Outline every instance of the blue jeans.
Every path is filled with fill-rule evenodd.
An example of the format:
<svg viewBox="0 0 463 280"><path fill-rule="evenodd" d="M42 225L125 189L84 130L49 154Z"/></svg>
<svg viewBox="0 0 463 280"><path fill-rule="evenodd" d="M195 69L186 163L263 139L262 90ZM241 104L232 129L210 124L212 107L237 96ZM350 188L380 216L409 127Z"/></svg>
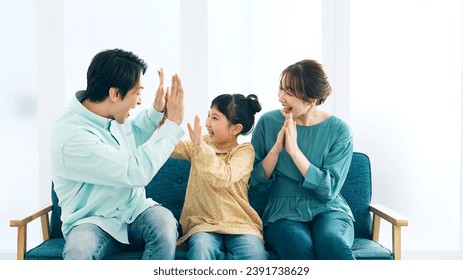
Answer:
<svg viewBox="0 0 463 280"><path fill-rule="evenodd" d="M128 249L140 250L144 250L142 259L175 259L176 240L178 236L177 228L178 224L172 213L167 209L160 205L156 205L147 209L136 218L133 223L128 225L128 231L129 245L121 243L99 227L97 225L86 223L75 226L67 236L63 252L63 259L85 260L98 259L105 259L114 253Z"/></svg>
<svg viewBox="0 0 463 280"><path fill-rule="evenodd" d="M257 236L252 234L224 234L205 232L199 232L193 234L188 241L188 246L187 259L192 260L221 260L225 259L240 260L262 260L267 259L268 254L265 250L263 240Z"/></svg>
<svg viewBox="0 0 463 280"><path fill-rule="evenodd" d="M270 249L277 253L281 259L290 260L310 260L314 259L327 260L350 260L355 259L351 250L354 239L354 228L352 219L347 214L333 211L327 213L319 214L311 222L303 222L288 220L280 220L270 224L264 228L264 238Z"/></svg>

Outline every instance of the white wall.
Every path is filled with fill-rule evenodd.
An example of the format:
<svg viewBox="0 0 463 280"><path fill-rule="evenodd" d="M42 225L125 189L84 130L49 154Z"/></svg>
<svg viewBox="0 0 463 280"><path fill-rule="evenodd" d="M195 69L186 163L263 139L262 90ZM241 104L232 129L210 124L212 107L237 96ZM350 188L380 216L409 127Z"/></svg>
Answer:
<svg viewBox="0 0 463 280"><path fill-rule="evenodd" d="M410 218L409 226L403 229L403 242L404 258L418 258L422 252L428 258L430 250L437 253L430 258L462 256L461 233L461 190L462 60L462 1L449 1L392 0L388 1L351 1L351 95L351 123L354 133L355 148L368 153L371 159L374 185L373 201L392 207Z"/></svg>
<svg viewBox="0 0 463 280"><path fill-rule="evenodd" d="M156 69L163 66L167 76L178 72L184 81L187 107L184 126L198 113L203 121L212 98L224 92L256 93L261 99L265 111L280 107L277 101L278 77L284 67L303 58L319 59L324 65L335 90L323 108L347 120L354 130L355 150L367 152L373 161L374 200L388 205L410 217L410 226L403 229L403 258L461 258L461 252L461 52L461 33L442 33L448 24L461 26L463 8L452 10L441 9L440 1L426 1L427 5L417 1L372 1L384 5L379 8L368 5L371 1L301 0L278 1L274 0L236 1L182 1L40 0L0 1L0 29L2 38L12 38L0 46L2 90L0 107L2 127L7 127L0 139L0 171L4 186L0 200L0 253L15 258L16 232L7 226L10 219L19 217L49 202L49 131L53 122L65 109L75 91L85 88L85 74L91 59L99 50L118 47L132 51L147 61L149 66L144 78L143 107L151 105L157 83ZM432 45L434 61L444 75L432 76L416 76L416 72L423 69L422 61L430 52L423 50L431 37L442 43ZM28 247L36 245L40 239L38 228L33 225ZM439 11L445 20L429 21L429 9ZM386 67L397 67L395 75L382 72ZM446 240L437 240L436 235L446 232ZM432 80L445 81L443 89ZM440 125L442 119L449 125L450 130ZM448 90L447 86L459 87L459 91ZM408 15L416 16L417 21L409 21ZM430 217L438 223L434 226L428 221ZM398 80L404 82L402 87L396 86ZM419 92L419 96L411 96L410 92ZM395 63L402 53L407 55ZM400 24L393 25L399 19L404 19Z"/></svg>

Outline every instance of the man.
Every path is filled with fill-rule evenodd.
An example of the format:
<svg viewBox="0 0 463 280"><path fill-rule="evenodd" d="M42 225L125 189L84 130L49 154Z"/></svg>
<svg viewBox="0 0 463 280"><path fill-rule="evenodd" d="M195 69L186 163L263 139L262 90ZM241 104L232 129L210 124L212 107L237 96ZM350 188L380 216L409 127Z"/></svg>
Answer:
<svg viewBox="0 0 463 280"><path fill-rule="evenodd" d="M53 128L51 146L52 178L62 211L62 230L66 241L63 252L63 259L104 259L112 253L128 247L144 249L143 259L174 259L177 234L177 221L169 210L152 200L146 197L144 186L148 184L169 157L175 146L185 133L179 126L184 118L183 90L180 78L176 74L172 78L171 88L164 91L163 86L164 75L162 69L158 71L160 82L153 105L143 111L133 120L128 120L130 110L141 104L141 92L143 88L141 77L147 69L146 63L131 52L118 49L101 51L92 60L87 73L87 90L77 92L66 113L58 120Z"/></svg>

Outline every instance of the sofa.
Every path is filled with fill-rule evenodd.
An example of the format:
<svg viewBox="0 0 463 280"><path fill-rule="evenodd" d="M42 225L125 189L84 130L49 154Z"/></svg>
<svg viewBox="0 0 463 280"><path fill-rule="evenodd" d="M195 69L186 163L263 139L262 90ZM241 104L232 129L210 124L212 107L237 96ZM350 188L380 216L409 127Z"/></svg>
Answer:
<svg viewBox="0 0 463 280"><path fill-rule="evenodd" d="M365 153L354 152L349 172L341 193L352 209L355 219L355 239L352 249L356 258L360 260L401 260L401 228L408 225L408 218L383 206L371 204L372 190L370 159ZM52 184L51 191L51 204L24 218L10 221L10 227L16 227L18 232L17 245L17 259L36 260L57 260L62 259L62 251L65 242L61 231L60 208L57 197ZM146 195L171 210L175 217L179 219L183 206L190 165L188 161L170 158L146 187ZM27 249L27 225L37 219L40 219L42 228L43 242L31 249ZM268 193L252 188L249 191L249 199L251 204L261 216L268 199ZM392 245L390 249L378 243L381 220L389 222L392 228ZM141 258L142 251L124 251L113 255L110 259L136 260ZM178 249L176 253L176 259L185 259L186 252ZM277 255L269 250L270 259L278 259Z"/></svg>

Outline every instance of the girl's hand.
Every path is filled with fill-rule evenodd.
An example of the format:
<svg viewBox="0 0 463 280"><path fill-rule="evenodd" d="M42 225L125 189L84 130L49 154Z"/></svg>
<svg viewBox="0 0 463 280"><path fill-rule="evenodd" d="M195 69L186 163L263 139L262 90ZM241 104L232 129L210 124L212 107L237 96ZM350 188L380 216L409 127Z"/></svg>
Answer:
<svg viewBox="0 0 463 280"><path fill-rule="evenodd" d="M194 129L192 128L190 123L187 124L191 141L196 145L199 145L201 141L202 137L201 127L200 123L200 119L198 115L195 116Z"/></svg>
<svg viewBox="0 0 463 280"><path fill-rule="evenodd" d="M296 154L299 150L299 148L297 144L297 131L296 124L293 119L291 113L286 116L286 120L285 125L286 123L284 135L285 135L285 143L284 145L286 150L290 156L292 156Z"/></svg>
<svg viewBox="0 0 463 280"><path fill-rule="evenodd" d="M153 105L157 112L164 112L166 105L166 99L167 97L165 93L164 86L164 73L162 68L157 71L158 72L159 80L159 85L155 95L155 99Z"/></svg>

